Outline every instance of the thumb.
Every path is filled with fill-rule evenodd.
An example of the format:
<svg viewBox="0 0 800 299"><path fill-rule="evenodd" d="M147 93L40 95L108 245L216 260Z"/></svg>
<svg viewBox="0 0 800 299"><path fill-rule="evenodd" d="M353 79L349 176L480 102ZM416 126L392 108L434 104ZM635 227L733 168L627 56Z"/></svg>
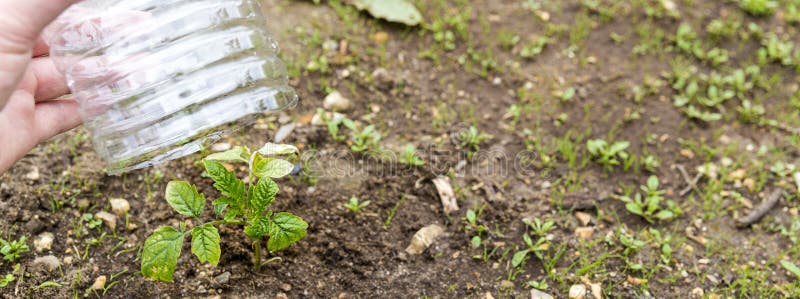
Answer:
<svg viewBox="0 0 800 299"><path fill-rule="evenodd" d="M0 0L0 111L4 107L11 94L13 93L31 58L32 48L43 29L72 4L81 0Z"/></svg>

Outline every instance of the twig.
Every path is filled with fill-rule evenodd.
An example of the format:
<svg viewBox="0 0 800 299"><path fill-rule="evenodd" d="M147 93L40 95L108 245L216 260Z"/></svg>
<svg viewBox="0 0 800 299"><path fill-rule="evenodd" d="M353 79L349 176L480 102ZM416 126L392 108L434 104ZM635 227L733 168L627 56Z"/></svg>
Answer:
<svg viewBox="0 0 800 299"><path fill-rule="evenodd" d="M696 185L699 180L702 176L701 172L697 174L694 179L690 179L688 174L684 166L679 164L674 166L676 166L684 180L687 184L687 186L679 192L679 196L684 196L694 189L698 189Z"/></svg>
<svg viewBox="0 0 800 299"><path fill-rule="evenodd" d="M748 214L735 220L735 226L739 228L746 227L758 221L778 203L782 196L783 190L777 187L768 197L760 203Z"/></svg>

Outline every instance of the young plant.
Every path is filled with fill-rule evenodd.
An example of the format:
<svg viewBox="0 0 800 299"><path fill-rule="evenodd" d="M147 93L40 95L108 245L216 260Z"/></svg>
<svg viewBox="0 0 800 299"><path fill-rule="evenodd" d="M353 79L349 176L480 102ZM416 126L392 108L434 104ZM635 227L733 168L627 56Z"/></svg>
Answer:
<svg viewBox="0 0 800 299"><path fill-rule="evenodd" d="M480 133L475 126L471 126L467 131L461 132L458 136L458 144L460 148L467 151L467 158L470 159L480 150L480 143L485 140L492 138L492 136L487 134Z"/></svg>
<svg viewBox="0 0 800 299"><path fill-rule="evenodd" d="M523 241L527 248L517 251L512 258L512 267L520 267L525 265L529 253L533 253L538 259L543 259L543 253L549 248L550 244L546 237L548 232L555 228L555 223L550 220L543 222L537 218L533 222L529 221L524 222L532 229L532 233L537 237L537 241L535 243L527 233L523 235Z"/></svg>
<svg viewBox="0 0 800 299"><path fill-rule="evenodd" d="M145 278L167 282L171 282L184 240L187 236L191 235L191 252L202 262L208 262L214 266L218 264L221 255L220 238L216 225L229 224L243 226L244 234L250 238L254 250L252 262L257 270L261 265L261 243L263 238L268 237L267 247L271 253L286 248L298 241L306 235L308 225L303 219L288 212L276 212L270 209L278 191L278 185L272 180L289 175L294 168L292 163L279 157L292 157L300 153L295 146L268 143L263 147L254 153L245 147L236 147L228 151L212 154L203 160L206 173L214 182L213 187L221 193L220 197L212 202L214 214L223 219L205 222L202 217L206 204L206 196L198 192L197 187L185 181L170 181L167 186L165 196L169 205L179 214L193 217L197 225L187 231L187 222L182 221L178 229L170 226L161 227L151 234L145 241L142 253L141 272ZM232 163L243 163L248 165L247 183L240 179L221 162Z"/></svg>
<svg viewBox="0 0 800 299"><path fill-rule="evenodd" d="M676 218L681 212L674 201L664 199L663 194L667 191L659 190L659 182L657 176L650 176L647 181L646 185L639 186L644 193L644 197L641 193L636 193L633 199L626 195L619 198L626 203L626 209L632 213L641 216L646 220L651 223L657 220L670 220ZM662 202L665 202L666 208L661 207Z"/></svg>
<svg viewBox="0 0 800 299"><path fill-rule="evenodd" d="M27 237L23 236L17 240L7 241L1 238L0 239L0 254L2 254L4 260L9 262L13 262L20 258L21 254L29 251L29 247L26 245Z"/></svg>
<svg viewBox="0 0 800 299"><path fill-rule="evenodd" d="M320 108L317 110L317 114L320 118L325 124L328 130L331 137L334 141L345 141L345 136L339 135L339 126L342 122L342 118L331 117L329 118L325 111Z"/></svg>
<svg viewBox="0 0 800 299"><path fill-rule="evenodd" d="M7 286L12 282L16 280L16 276L18 273L20 268L20 264L15 264L11 273L8 273L0 279L0 288L3 288Z"/></svg>
<svg viewBox="0 0 800 299"><path fill-rule="evenodd" d="M628 160L629 154L624 150L627 149L630 143L626 141L615 142L609 146L607 141L601 139L587 140L587 149L593 158L604 167L605 170L609 171L613 170L613 166L620 165L621 161Z"/></svg>
<svg viewBox="0 0 800 299"><path fill-rule="evenodd" d="M778 2L773 0L740 0L740 8L750 14L754 16L768 16L773 14L775 10L778 6Z"/></svg>
<svg viewBox="0 0 800 299"><path fill-rule="evenodd" d="M482 243L482 234L488 230L483 224L478 224L477 220L479 211L477 212L469 208L466 213L464 220L468 224L465 226L465 230L470 231L474 231L475 235L471 239L471 244L473 248L478 248Z"/></svg>
<svg viewBox="0 0 800 299"><path fill-rule="evenodd" d="M380 133L375 129L374 125L367 126L361 131L355 123L355 122L349 119L343 119L342 122L347 128L351 130L351 150L354 152L361 152L372 149L373 150L381 149L379 143L382 137Z"/></svg>
<svg viewBox="0 0 800 299"><path fill-rule="evenodd" d="M415 147L411 144L407 144L405 147L403 152L399 159L399 162L408 165L416 166L420 166L425 165L425 161L416 155L416 151Z"/></svg>
<svg viewBox="0 0 800 299"><path fill-rule="evenodd" d="M356 214L357 214L363 209L371 204L371 200L368 200L361 202L359 200L356 196L354 196L350 198L348 202L343 205L346 208L352 212Z"/></svg>

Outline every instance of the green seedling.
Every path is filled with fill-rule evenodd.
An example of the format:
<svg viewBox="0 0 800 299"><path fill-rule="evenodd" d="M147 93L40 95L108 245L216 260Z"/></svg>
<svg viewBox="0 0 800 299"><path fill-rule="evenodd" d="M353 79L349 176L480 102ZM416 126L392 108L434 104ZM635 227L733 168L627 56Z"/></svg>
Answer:
<svg viewBox="0 0 800 299"><path fill-rule="evenodd" d="M465 218L463 220L467 223L464 229L468 231L472 231L476 234L471 238L470 242L473 248L477 248L481 246L482 242L482 234L488 230L483 224L478 224L477 220L478 216L478 212L471 209L467 210Z"/></svg>
<svg viewBox="0 0 800 299"><path fill-rule="evenodd" d="M519 55L523 58L532 58L542 53L545 48L548 44L552 42L552 39L546 36L542 36L537 38L534 42L523 47L520 51Z"/></svg>
<svg viewBox="0 0 800 299"><path fill-rule="evenodd" d="M562 102L566 102L572 99L576 94L576 90L574 87L570 87L560 93L560 99Z"/></svg>
<svg viewBox="0 0 800 299"><path fill-rule="evenodd" d="M181 215L192 217L197 225L187 230L187 222L181 222L178 229L170 226L163 226L151 234L145 241L142 252L141 273L146 278L172 283L175 269L185 238L191 234L191 251L201 263L208 262L216 267L221 257L220 235L216 226L223 224L243 226L244 233L252 242L254 251L252 262L257 270L261 265L261 241L267 236L267 248L272 252L284 249L297 242L306 235L308 225L303 219L288 212L276 212L270 209L278 191L278 185L272 180L289 175L295 166L283 158L294 158L299 152L296 147L289 145L267 143L264 147L254 152L245 147L239 147L223 152L212 154L203 160L206 175L214 181L213 187L222 194L217 199L212 201L213 211L219 220L204 222L202 217L206 206L206 196L198 191L196 186L184 181L170 181L166 189L165 198L170 206ZM228 170L223 162L248 164L247 183L237 177L233 171Z"/></svg>
<svg viewBox="0 0 800 299"><path fill-rule="evenodd" d="M745 100L741 102L741 106L736 109L739 113L739 118L742 122L747 123L757 123L763 117L765 113L765 109L763 105L759 104L754 104L749 100Z"/></svg>
<svg viewBox="0 0 800 299"><path fill-rule="evenodd" d="M346 208L352 212L357 214L358 213L363 209L370 205L372 201L368 200L362 202L361 203L357 197L354 196L350 198L348 202L343 205Z"/></svg>
<svg viewBox="0 0 800 299"><path fill-rule="evenodd" d="M784 40L780 38L774 33L770 33L762 42L766 57L767 60L780 63L785 66L790 66L794 64L795 60L792 54L795 48L792 40Z"/></svg>
<svg viewBox="0 0 800 299"><path fill-rule="evenodd" d="M622 231L618 231L618 236L620 243L624 246L623 255L626 257L641 250L646 244L644 241L636 239L635 236L630 236Z"/></svg>
<svg viewBox="0 0 800 299"><path fill-rule="evenodd" d="M787 260L781 260L780 263L786 270L790 272L797 277L798 280L800 280L800 267Z"/></svg>
<svg viewBox="0 0 800 299"><path fill-rule="evenodd" d="M653 237L659 246L661 250L660 254L660 258L663 264L669 265L670 261L672 257L672 248L670 244L672 240L672 236L668 233L663 236L659 230L651 228L648 231Z"/></svg>
<svg viewBox="0 0 800 299"><path fill-rule="evenodd" d="M624 150L629 147L630 143L626 141L615 142L609 146L608 142L601 139L587 140L587 149L593 158L604 167L605 170L609 171L613 170L613 166L620 165L621 161L628 160L629 154Z"/></svg>
<svg viewBox="0 0 800 299"><path fill-rule="evenodd" d="M544 280L539 281L531 280L526 283L529 287L540 290L545 290L549 287L546 281Z"/></svg>
<svg viewBox="0 0 800 299"><path fill-rule="evenodd" d="M26 245L27 237L23 236L17 240L8 241L4 239L0 238L0 252L3 256L3 260L10 262L13 262L20 258L22 253L28 252L30 248Z"/></svg>
<svg viewBox="0 0 800 299"><path fill-rule="evenodd" d="M484 141L492 138L492 136L484 133L480 133L476 127L472 126L466 131L462 132L458 135L458 144L461 149L466 150L467 154L467 158L470 159L480 150L480 143Z"/></svg>
<svg viewBox="0 0 800 299"><path fill-rule="evenodd" d="M399 162L403 164L415 166L420 166L425 165L425 161L416 155L416 151L415 147L411 144L407 144L405 147L403 152L399 158Z"/></svg>
<svg viewBox="0 0 800 299"><path fill-rule="evenodd" d="M349 119L343 119L342 122L344 126L351 130L351 150L354 152L363 152L369 150L376 150L380 149L379 143L382 138L381 133L376 130L374 125L369 125L362 129L359 129L355 122Z"/></svg>
<svg viewBox="0 0 800 299"><path fill-rule="evenodd" d="M532 229L532 233L537 237L537 241L535 243L527 233L523 235L523 241L527 248L515 252L511 260L512 266L516 268L524 266L528 258L528 254L532 253L541 260L544 258L543 253L549 249L550 245L546 235L555 228L555 223L549 220L543 222L537 218L532 221L523 221Z"/></svg>
<svg viewBox="0 0 800 299"><path fill-rule="evenodd" d="M773 14L775 10L778 6L778 2L773 0L740 0L740 8L750 14L754 16L768 16Z"/></svg>
<svg viewBox="0 0 800 299"><path fill-rule="evenodd" d="M100 229L103 223L101 219L96 218L93 214L89 213L84 213L82 216L81 220L85 223L87 228L90 229Z"/></svg>
<svg viewBox="0 0 800 299"><path fill-rule="evenodd" d="M681 212L674 201L664 199L663 194L667 191L659 190L659 179L655 176L650 176L647 181L646 185L639 186L644 195L637 192L632 199L628 194L619 198L626 203L626 209L632 213L640 216L651 223L657 220L671 220L677 217ZM667 207L662 207L663 202Z"/></svg>
<svg viewBox="0 0 800 299"><path fill-rule="evenodd" d="M13 267L13 271L10 273L8 273L0 279L0 288L3 288L7 286L12 282L16 280L16 276L18 273L20 268L20 264L15 264Z"/></svg>
<svg viewBox="0 0 800 299"><path fill-rule="evenodd" d="M661 162L656 156L652 155L646 155L641 161L641 166L646 170L650 172L656 172L656 170L660 167L661 163Z"/></svg>
<svg viewBox="0 0 800 299"><path fill-rule="evenodd" d="M335 141L344 141L346 137L339 135L339 126L342 122L342 118L334 118L336 117L329 118L326 113L322 108L317 109L317 114L320 118L325 124L331 137Z"/></svg>

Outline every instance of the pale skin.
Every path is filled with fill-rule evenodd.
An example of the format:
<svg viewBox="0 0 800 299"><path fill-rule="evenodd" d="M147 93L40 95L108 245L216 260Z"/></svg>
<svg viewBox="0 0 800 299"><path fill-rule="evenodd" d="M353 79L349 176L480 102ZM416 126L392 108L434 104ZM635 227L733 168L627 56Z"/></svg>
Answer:
<svg viewBox="0 0 800 299"><path fill-rule="evenodd" d="M81 0L0 0L0 174L8 169L38 144L81 124L77 102L72 99L62 99L69 91L64 78L56 69L51 59L47 56L49 49L40 39L41 31L67 8Z"/></svg>

